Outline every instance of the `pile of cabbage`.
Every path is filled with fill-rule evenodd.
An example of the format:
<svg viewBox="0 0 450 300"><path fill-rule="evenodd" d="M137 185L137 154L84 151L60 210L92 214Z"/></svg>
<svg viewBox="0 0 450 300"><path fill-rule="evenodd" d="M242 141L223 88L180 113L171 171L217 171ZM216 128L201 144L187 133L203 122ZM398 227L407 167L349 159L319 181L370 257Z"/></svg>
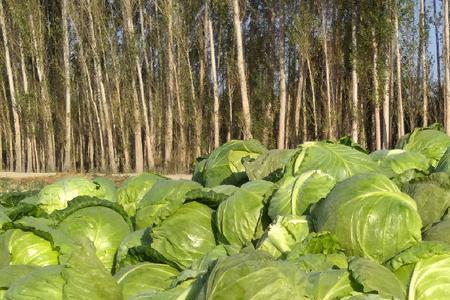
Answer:
<svg viewBox="0 0 450 300"><path fill-rule="evenodd" d="M308 142L289 150L269 150L256 140L233 140L216 149L196 165L192 180L171 180L157 174L145 173L129 178L120 186L105 178L66 177L37 191L0 194L0 299L254 299L450 299L450 146L450 137L435 128L420 128L402 138L395 149L369 153L346 137L337 141Z"/></svg>

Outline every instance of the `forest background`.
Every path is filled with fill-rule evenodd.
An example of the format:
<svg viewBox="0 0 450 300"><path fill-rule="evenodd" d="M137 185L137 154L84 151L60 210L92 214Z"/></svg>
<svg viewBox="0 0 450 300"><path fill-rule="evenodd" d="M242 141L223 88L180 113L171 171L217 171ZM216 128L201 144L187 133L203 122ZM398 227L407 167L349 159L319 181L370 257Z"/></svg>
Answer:
<svg viewBox="0 0 450 300"><path fill-rule="evenodd" d="M295 147L305 141L317 139L336 139L345 134L370 150L394 147L397 139L416 127L440 123L450 133L450 82L448 0L210 0L0 0L0 170L35 172L71 171L138 172L145 170L162 170L166 172L188 172L197 158L230 139L257 138L270 148Z"/></svg>

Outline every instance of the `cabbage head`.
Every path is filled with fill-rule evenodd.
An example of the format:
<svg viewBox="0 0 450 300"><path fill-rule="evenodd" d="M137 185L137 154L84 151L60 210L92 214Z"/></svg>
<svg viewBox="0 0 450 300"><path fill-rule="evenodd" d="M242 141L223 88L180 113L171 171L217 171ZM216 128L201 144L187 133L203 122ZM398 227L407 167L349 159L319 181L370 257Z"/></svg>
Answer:
<svg viewBox="0 0 450 300"><path fill-rule="evenodd" d="M253 159L268 151L259 141L251 139L246 141L238 140L232 140L215 149L205 160L197 164L193 179L207 187L213 187L218 185L229 184L238 186L249 180L242 159L244 158Z"/></svg>
<svg viewBox="0 0 450 300"><path fill-rule="evenodd" d="M128 178L122 185L118 190L118 198L117 203L122 206L129 216L134 216L138 205L144 196L153 186L153 185L159 181L167 179L157 174L147 173L142 173L142 174Z"/></svg>
<svg viewBox="0 0 450 300"><path fill-rule="evenodd" d="M348 254L368 258L380 263L384 262L403 250L415 244L421 240L421 230L422 224L415 201L406 194L402 193L397 186L384 175L376 174L359 174L339 183L325 199L321 200L313 210L313 214L316 230L321 231L329 231L335 234L342 247L346 249Z"/></svg>
<svg viewBox="0 0 450 300"><path fill-rule="evenodd" d="M313 170L319 170L331 176L338 182L357 174L366 173L379 172L380 170L376 163L370 159L368 155L351 147L342 144L332 143L323 141L317 142L307 142L302 145L292 159L287 168L288 174L295 176Z"/></svg>
<svg viewBox="0 0 450 300"><path fill-rule="evenodd" d="M105 198L105 191L101 186L101 185L83 177L67 177L46 186L39 192L36 201L37 206L44 211L49 214L56 210L60 210L66 208L69 201L79 196L89 196L99 198Z"/></svg>

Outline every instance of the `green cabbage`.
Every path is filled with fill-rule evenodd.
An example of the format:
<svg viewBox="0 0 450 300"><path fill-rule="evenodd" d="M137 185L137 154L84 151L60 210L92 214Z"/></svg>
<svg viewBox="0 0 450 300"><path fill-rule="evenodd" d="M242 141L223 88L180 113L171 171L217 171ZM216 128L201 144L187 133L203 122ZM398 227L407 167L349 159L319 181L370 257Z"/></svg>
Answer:
<svg viewBox="0 0 450 300"><path fill-rule="evenodd" d="M170 216L158 225L151 229L151 238L150 253L156 261L169 264L181 270L188 268L194 261L200 258L216 246L214 234L212 226L212 210L208 207L202 204L195 202L191 202L183 205Z"/></svg>
<svg viewBox="0 0 450 300"><path fill-rule="evenodd" d="M315 226L318 231L326 230L335 233L341 245L347 250L348 254L369 258L378 262L382 263L401 251L415 244L421 240L421 229L422 225L416 204L408 195L401 192L397 186L384 175L374 174L361 174L352 177L336 185L332 192L315 207L313 211Z"/></svg>
<svg viewBox="0 0 450 300"><path fill-rule="evenodd" d="M145 292L156 291L162 291L169 288L177 277L179 273L177 270L167 265L144 262L127 267L120 270L114 277L118 283L122 288L124 298L127 299Z"/></svg>
<svg viewBox="0 0 450 300"><path fill-rule="evenodd" d="M261 237L265 228L270 222L268 217L265 212L267 197L271 195L275 186L273 183L265 181L253 181L242 186L240 190L231 195L228 199L220 204L216 212L215 223L218 233L218 240L225 244L234 245L239 247L243 247L247 245L251 242Z"/></svg>
<svg viewBox="0 0 450 300"><path fill-rule="evenodd" d="M444 132L432 129L424 128L417 128L407 137L402 148L405 150L413 152L417 152L423 155L429 159L429 164L436 166L444 154L447 149L450 145L450 137Z"/></svg>
<svg viewBox="0 0 450 300"><path fill-rule="evenodd" d="M240 185L248 180L245 168L242 161L243 158L255 158L268 151L261 143L256 140L249 140L245 141L237 140L232 140L217 148L201 163L197 164L193 179L207 187L213 187L219 185L225 184Z"/></svg>
<svg viewBox="0 0 450 300"><path fill-rule="evenodd" d="M79 196L87 196L96 197L101 199L105 197L105 190L98 184L92 181L82 177L67 177L44 187L39 193L37 199L37 205L43 210L48 213L52 213L53 211L63 209L67 206L69 201Z"/></svg>
<svg viewBox="0 0 450 300"><path fill-rule="evenodd" d="M117 191L118 195L117 203L121 205L128 214L128 215L133 216L135 215L137 207L139 203L147 192L153 187L153 185L159 181L167 179L157 174L147 173L142 173L140 175L128 178Z"/></svg>
<svg viewBox="0 0 450 300"><path fill-rule="evenodd" d="M349 146L321 141L323 142L308 142L303 144L294 156L289 166L288 173L295 176L307 172L307 171L318 170L330 175L338 181L341 181L356 174L379 172L380 170L376 163L371 160L368 155Z"/></svg>
<svg viewBox="0 0 450 300"><path fill-rule="evenodd" d="M147 192L138 205L136 216L136 225L137 229L143 229L149 226L157 225L172 214L185 202L186 195L190 190L199 189L203 186L195 182L187 180L166 180L155 183L152 189Z"/></svg>
<svg viewBox="0 0 450 300"><path fill-rule="evenodd" d="M305 281L306 275L294 265L286 262L273 260L272 256L257 252L245 252L240 254L219 259L208 278L206 287L205 298L210 300L229 299L231 297L235 299L251 299L255 300L278 299L282 300L289 299L293 300L298 299L305 299Z"/></svg>
<svg viewBox="0 0 450 300"><path fill-rule="evenodd" d="M310 207L321 199L327 196L336 183L334 178L327 174L317 170L314 170L303 173L298 176L286 176L278 183L279 187L272 197L270 201L268 213L271 218L274 219L279 215L298 215L309 214Z"/></svg>

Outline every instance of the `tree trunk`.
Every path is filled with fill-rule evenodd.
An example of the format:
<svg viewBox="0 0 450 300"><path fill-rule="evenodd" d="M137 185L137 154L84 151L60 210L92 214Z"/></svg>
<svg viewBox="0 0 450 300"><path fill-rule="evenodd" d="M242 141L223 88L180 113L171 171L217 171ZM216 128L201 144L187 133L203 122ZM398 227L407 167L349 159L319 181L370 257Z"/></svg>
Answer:
<svg viewBox="0 0 450 300"><path fill-rule="evenodd" d="M211 73L211 77L213 85L213 95L214 99L213 110L214 137L214 147L216 148L220 146L220 138L219 115L219 91L217 78L215 48L214 36L213 31L212 23L207 10L208 16L208 23L209 39L210 51Z"/></svg>
<svg viewBox="0 0 450 300"><path fill-rule="evenodd" d="M145 133L144 132L147 163L148 170L154 169L154 154L152 150L154 146L151 137L152 133L150 129L150 125L148 113L147 103L145 98L144 85L142 73L142 65L140 61L139 57L136 53L135 59L138 78L139 88L142 108ZM145 56L144 29L143 25L144 23L142 5L139 5L139 12L141 28L141 47L143 47L142 52ZM131 15L127 15L127 21L129 22L130 34L134 37L134 28L132 20ZM131 9L127 12L131 14Z"/></svg>
<svg viewBox="0 0 450 300"><path fill-rule="evenodd" d="M383 145L384 149L389 149L390 147L391 136L390 127L391 127L390 120L390 81L391 67L389 54L387 54L386 59L385 71L384 82L384 88L383 115L384 126L383 127ZM391 51L388 52L391 53Z"/></svg>
<svg viewBox="0 0 450 300"><path fill-rule="evenodd" d="M173 37L173 9L172 0L167 0L168 11L167 22L168 45L167 54L168 59L167 76L167 83L168 87L167 100L165 127L166 129L164 146L165 146L164 164L167 168L170 164L172 159L173 137L173 109L174 87L174 52Z"/></svg>
<svg viewBox="0 0 450 300"><path fill-rule="evenodd" d="M437 10L437 5L436 0L433 0L433 23L435 27L435 37L436 57L436 66L438 85L438 93L439 101L438 100L439 104L442 96L441 71L440 54L440 41L438 23L439 25Z"/></svg>
<svg viewBox="0 0 450 300"><path fill-rule="evenodd" d="M302 97L304 85L303 67L303 63L300 57L298 58L299 64L299 74L297 90L295 101L294 123L295 139L295 143L299 143L300 141L300 116L302 108Z"/></svg>
<svg viewBox="0 0 450 300"><path fill-rule="evenodd" d="M444 27L444 57L445 79L445 97L446 109L445 116L446 124L445 122L447 134L450 134L450 68L449 55L450 47L449 42L449 31L448 0L443 0Z"/></svg>
<svg viewBox="0 0 450 300"><path fill-rule="evenodd" d="M32 155L32 135L34 135L34 126L33 122L29 122L26 126L26 172L33 172ZM23 45L23 41L21 36L19 36L19 41L20 59L22 78L22 82L24 94L27 96L29 95L29 88L28 79L25 60ZM29 99L27 99L27 103L25 104L27 108L27 113L26 118L32 117L30 112L31 108L31 104ZM1 164L2 159L0 163Z"/></svg>
<svg viewBox="0 0 450 300"><path fill-rule="evenodd" d="M242 102L242 109L243 121L244 125L243 130L244 138L247 139L252 138L251 125L251 121L250 104L248 96L248 92L245 69L245 65L243 49L242 33L240 16L239 5L239 0L231 0L233 9L233 20L237 51L237 64L239 76L240 85Z"/></svg>
<svg viewBox="0 0 450 300"><path fill-rule="evenodd" d="M380 111L379 88L378 65L378 45L375 38L375 32L372 28L372 36L373 58L373 84L374 104L375 108L374 112L375 116L375 128L376 146L376 150L380 150L382 145L381 144L381 128Z"/></svg>
<svg viewBox="0 0 450 300"><path fill-rule="evenodd" d="M315 85L314 78L312 72L311 64L310 59L308 54L306 57L307 66L309 75L311 92L312 96L313 113L314 131L314 138L317 139L319 138L318 133L318 125L316 101L315 89Z"/></svg>
<svg viewBox="0 0 450 300"><path fill-rule="evenodd" d="M356 33L356 12L352 12L352 31L351 36L352 42L351 40L352 48L352 69L351 73L352 81L352 102L353 106L352 111L352 137L353 141L357 143L359 140L359 119L360 113L359 109L358 88L358 78L357 69L356 50L357 46Z"/></svg>
<svg viewBox="0 0 450 300"><path fill-rule="evenodd" d="M279 86L279 94L280 108L279 117L278 134L277 145L278 149L285 149L286 125L286 107L287 103L286 88L286 63L285 52L284 13L284 7L282 7L280 12L279 21L279 33L278 50L279 72L280 81Z"/></svg>
<svg viewBox="0 0 450 300"><path fill-rule="evenodd" d="M62 21L63 43L63 51L64 73L65 102L65 137L64 148L65 152L64 157L64 165L63 170L67 171L72 170L72 156L71 129L71 102L70 67L69 38L68 25L67 20L69 16L67 10L68 5L67 0L62 0Z"/></svg>
<svg viewBox="0 0 450 300"><path fill-rule="evenodd" d="M194 154L195 158L201 157L201 123L200 119L202 118L199 112L198 105L198 101L197 96L195 91L194 80L191 62L190 63L189 53L187 49L185 49L185 54L187 59L189 76L190 82L190 87L192 102L193 112L195 117L194 120Z"/></svg>
<svg viewBox="0 0 450 300"><path fill-rule="evenodd" d="M325 63L326 87L327 109L327 123L328 131L327 129L328 138L333 139L335 136L334 129L334 124L332 116L332 101L331 97L330 76L329 64L328 53L328 46L327 39L328 39L326 23L326 9L324 5L322 8L322 29L323 47Z"/></svg>
<svg viewBox="0 0 450 300"><path fill-rule="evenodd" d="M429 113L428 100L428 96L427 73L427 63L426 59L427 49L426 30L425 25L426 21L425 4L425 0L420 0L420 24L419 28L420 32L420 64L422 72L421 77L418 72L418 78L422 77L421 80L423 103L423 125L424 127L428 126Z"/></svg>
<svg viewBox="0 0 450 300"><path fill-rule="evenodd" d="M98 51L96 41L93 18L92 17L91 7L89 7L89 25L91 40L91 44L92 48L93 56L94 67L99 99L103 113L104 121L101 123L105 125L106 129L108 144L109 170L113 173L117 173L117 168L115 160L114 150L113 133L111 121L110 117L111 115L108 105L106 97L106 93L103 78L103 73L102 69L98 55Z"/></svg>
<svg viewBox="0 0 450 300"><path fill-rule="evenodd" d="M47 171L54 171L56 168L56 164L55 160L56 156L56 152L54 138L54 129L52 117L50 95L48 89L47 77L46 77L44 61L44 45L41 29L42 31L42 25L40 21L37 25L39 36L35 30L34 16L30 13L29 18L35 58L37 75L40 88L40 97L42 100L42 113L44 121L44 126L46 137L45 143L46 155L44 155L43 165L43 169Z"/></svg>
<svg viewBox="0 0 450 300"><path fill-rule="evenodd" d="M21 127L20 123L19 112L19 107L16 101L16 89L15 91L13 72L10 55L9 48L9 43L7 35L5 16L2 3L0 0L0 25L2 32L5 55L5 65L6 65L9 88L11 103L14 127L14 149L15 167L15 171L20 172L23 170L22 165Z"/></svg>
<svg viewBox="0 0 450 300"><path fill-rule="evenodd" d="M399 12L398 12L400 3L396 2L397 9L395 14L394 12L394 35L396 58L397 92L397 97L398 115L397 119L398 125L397 124L398 130L398 138L399 138L405 135L404 118L403 98L402 93L402 80L401 61L400 46L399 31L398 16Z"/></svg>
<svg viewBox="0 0 450 300"><path fill-rule="evenodd" d="M229 122L228 126L227 137L227 141L229 141L232 139L233 121L233 91L229 71L227 71L227 84L228 104L228 110L229 108L228 117L228 122Z"/></svg>
<svg viewBox="0 0 450 300"><path fill-rule="evenodd" d="M177 60L174 61L173 69L173 73L175 88L175 96L177 108L179 129L179 140L178 145L179 161L181 168L186 168L189 163L187 159L187 154L186 145L187 147L186 138L186 128L184 102L181 94L179 80L181 76L179 73L179 68L176 61L181 61L179 56L179 52L177 50Z"/></svg>

